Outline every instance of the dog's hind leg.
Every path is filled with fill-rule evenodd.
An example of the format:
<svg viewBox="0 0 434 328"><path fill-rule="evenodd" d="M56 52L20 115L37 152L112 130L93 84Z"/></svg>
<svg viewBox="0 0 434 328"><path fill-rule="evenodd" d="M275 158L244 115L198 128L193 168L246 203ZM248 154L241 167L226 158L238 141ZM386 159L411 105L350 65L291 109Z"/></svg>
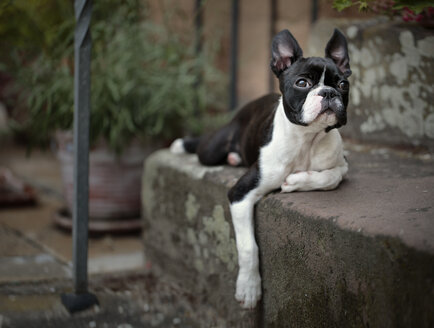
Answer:
<svg viewBox="0 0 434 328"><path fill-rule="evenodd" d="M228 154L234 150L234 146L237 142L238 129L237 124L231 123L211 134L204 136L201 141L198 148L197 152L200 162L204 165L210 165L208 166L226 164L228 159Z"/></svg>
<svg viewBox="0 0 434 328"><path fill-rule="evenodd" d="M197 137L187 137L183 138L179 138L172 142L170 149L171 152L176 154L189 153L196 153L198 147L201 140L201 138Z"/></svg>
<svg viewBox="0 0 434 328"><path fill-rule="evenodd" d="M241 156L236 152L229 152L227 156L227 161L229 165L233 166L237 166L241 164L242 162Z"/></svg>

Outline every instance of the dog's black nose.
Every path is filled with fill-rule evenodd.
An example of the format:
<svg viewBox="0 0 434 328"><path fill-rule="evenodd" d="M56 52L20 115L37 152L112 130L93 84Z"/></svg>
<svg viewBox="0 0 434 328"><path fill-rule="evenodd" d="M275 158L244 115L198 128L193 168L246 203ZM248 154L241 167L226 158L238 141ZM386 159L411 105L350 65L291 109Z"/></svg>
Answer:
<svg viewBox="0 0 434 328"><path fill-rule="evenodd" d="M338 96L338 94L336 90L332 88L324 88L318 92L318 95L323 97L327 99L331 99L337 96Z"/></svg>

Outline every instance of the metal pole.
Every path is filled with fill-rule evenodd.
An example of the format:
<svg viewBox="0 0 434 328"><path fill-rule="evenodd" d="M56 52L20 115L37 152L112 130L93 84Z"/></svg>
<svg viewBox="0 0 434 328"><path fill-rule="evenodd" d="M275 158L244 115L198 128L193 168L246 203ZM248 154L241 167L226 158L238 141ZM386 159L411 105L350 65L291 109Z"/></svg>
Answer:
<svg viewBox="0 0 434 328"><path fill-rule="evenodd" d="M195 52L197 60L201 54L202 48L202 35L203 19L203 15L202 6L203 0L196 0L195 9ZM199 87L202 82L202 75L201 68L202 67L198 66L196 72L197 75L195 83L196 96L195 99L194 110L197 117L200 113L199 106L200 106L199 101Z"/></svg>
<svg viewBox="0 0 434 328"><path fill-rule="evenodd" d="M318 10L319 12L318 4L318 0L312 0L311 18L311 22L312 24L316 22L318 18Z"/></svg>
<svg viewBox="0 0 434 328"><path fill-rule="evenodd" d="M203 15L202 6L203 0L196 0L195 9L195 26L196 30L195 41L195 50L196 54L200 54L200 53L202 49L202 35Z"/></svg>
<svg viewBox="0 0 434 328"><path fill-rule="evenodd" d="M77 24L75 34L75 61L74 102L74 182L73 223L73 263L74 285L76 293L82 293L87 291L87 266L88 244L88 198L89 192L88 188L89 134L90 108L90 70L91 40L89 28L91 15L91 1L81 0L75 0L75 11Z"/></svg>
<svg viewBox="0 0 434 328"><path fill-rule="evenodd" d="M231 51L230 74L230 109L233 110L236 108L238 100L237 99L237 84L238 56L238 30L239 8L239 0L232 0L232 11L231 34Z"/></svg>
<svg viewBox="0 0 434 328"><path fill-rule="evenodd" d="M271 0L270 3L270 42L268 46L269 49L271 46L271 42L273 38L276 33L276 29L277 11L277 0ZM275 77L273 73L270 68L269 73L269 91L274 93Z"/></svg>
<svg viewBox="0 0 434 328"><path fill-rule="evenodd" d="M88 184L89 162L89 139L90 105L90 78L91 46L90 25L92 6L92 0L75 0L75 16L76 16L74 64L74 137L74 190L73 213L73 270L74 288L75 294L62 294L62 301L66 308L71 312L83 310L95 304L99 302L93 294L88 293L87 269L88 247L88 205L89 189Z"/></svg>

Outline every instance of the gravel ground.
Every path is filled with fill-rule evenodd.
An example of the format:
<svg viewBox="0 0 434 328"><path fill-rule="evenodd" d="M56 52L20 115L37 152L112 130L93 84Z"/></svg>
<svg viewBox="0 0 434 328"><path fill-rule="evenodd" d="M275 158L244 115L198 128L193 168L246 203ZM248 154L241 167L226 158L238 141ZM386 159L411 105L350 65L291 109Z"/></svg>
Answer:
<svg viewBox="0 0 434 328"><path fill-rule="evenodd" d="M98 297L99 303L89 309L71 315L63 306L60 299L60 295L71 290L71 282L67 280L48 281L35 284L24 284L4 285L0 286L0 328L13 328L66 327L113 328L154 327L224 327L224 321L198 297L187 292L152 275L134 272L115 275L104 275L92 277L89 284L91 291Z"/></svg>

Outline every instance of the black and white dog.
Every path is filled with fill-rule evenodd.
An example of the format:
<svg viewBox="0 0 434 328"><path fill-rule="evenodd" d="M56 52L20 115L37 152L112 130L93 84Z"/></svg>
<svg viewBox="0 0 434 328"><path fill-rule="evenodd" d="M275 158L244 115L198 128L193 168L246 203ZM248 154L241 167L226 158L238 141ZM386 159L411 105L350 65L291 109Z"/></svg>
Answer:
<svg viewBox="0 0 434 328"><path fill-rule="evenodd" d="M267 95L248 104L239 111L230 123L214 133L198 138L187 138L175 140L171 147L172 152L177 153L188 152L197 154L201 163L205 165L219 165L225 163L248 166L249 170L241 177L228 193L238 252L239 269L235 296L244 308L254 308L261 296L261 278L259 272L258 248L254 236L253 212L255 203L268 192L281 188L282 192L317 190L328 190L336 188L347 172L348 166L343 154L342 140L336 128L346 124L346 111L349 94L349 83L347 79L351 74L346 40L343 34L336 30L326 46L324 58L315 57L303 58L302 50L293 36L288 30L283 30L275 36L272 42L272 52L271 69L279 80L280 94Z"/></svg>

